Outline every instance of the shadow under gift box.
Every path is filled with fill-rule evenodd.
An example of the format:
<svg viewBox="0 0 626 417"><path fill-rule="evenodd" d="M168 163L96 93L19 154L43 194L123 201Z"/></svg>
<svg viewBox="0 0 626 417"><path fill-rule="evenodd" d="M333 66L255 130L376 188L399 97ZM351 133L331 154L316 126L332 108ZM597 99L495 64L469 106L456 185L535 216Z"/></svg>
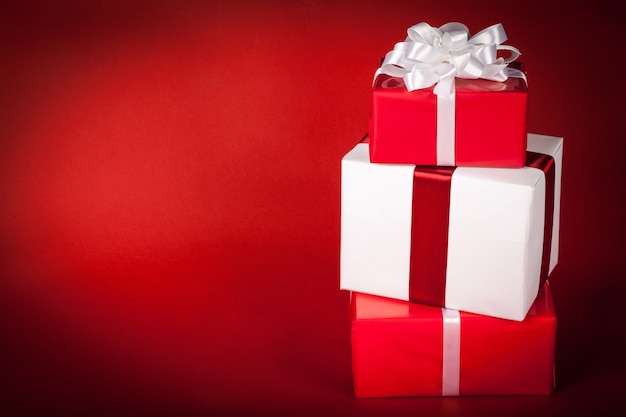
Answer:
<svg viewBox="0 0 626 417"><path fill-rule="evenodd" d="M457 312L458 323L445 324L444 313L445 309L359 293L350 293L352 363L355 393L357 398L423 396L524 395L548 395L554 390L554 358L557 321L549 286L546 282L525 319L520 322L461 312ZM456 340L446 340L446 326L458 326L453 336Z"/></svg>
<svg viewBox="0 0 626 417"><path fill-rule="evenodd" d="M520 78L510 78L503 82L475 79L457 78L455 84L454 145L454 161L445 165L457 166L502 167L518 168L524 166L526 146L527 124L527 89L525 81ZM376 78L372 93L369 129L370 139L370 160L377 163L406 163L420 165L444 165L438 162L437 152L438 96L434 94L433 87L411 91L407 90L402 79L382 74Z"/></svg>
<svg viewBox="0 0 626 417"><path fill-rule="evenodd" d="M528 166L521 168L485 168L471 167L429 168L406 164L376 164L369 161L367 143L359 143L342 159L340 289L444 307L495 317L520 321L524 319L542 284L557 264L563 138L528 133Z"/></svg>

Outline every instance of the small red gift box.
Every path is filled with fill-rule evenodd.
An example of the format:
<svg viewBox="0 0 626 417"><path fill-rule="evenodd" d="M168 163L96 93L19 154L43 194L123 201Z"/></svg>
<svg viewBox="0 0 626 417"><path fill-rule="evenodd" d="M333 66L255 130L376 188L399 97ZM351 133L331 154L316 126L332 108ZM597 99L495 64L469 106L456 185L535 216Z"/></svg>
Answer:
<svg viewBox="0 0 626 417"><path fill-rule="evenodd" d="M523 395L548 395L554 390L554 361L556 326L556 317L548 282L540 292L525 320L519 322L445 309L359 293L350 293L352 361L355 393L357 398L424 396Z"/></svg>
<svg viewBox="0 0 626 417"><path fill-rule="evenodd" d="M371 110L369 130L370 140L370 161L376 163L395 163L420 165L497 167L516 168L523 167L525 159L527 127L527 86L523 78L510 78L502 82L479 79L456 79L454 119L443 122L438 119L438 97L433 91L434 87L408 91L402 78L381 74L375 80L371 100ZM438 144L438 123L453 123L454 137L450 156L442 161Z"/></svg>

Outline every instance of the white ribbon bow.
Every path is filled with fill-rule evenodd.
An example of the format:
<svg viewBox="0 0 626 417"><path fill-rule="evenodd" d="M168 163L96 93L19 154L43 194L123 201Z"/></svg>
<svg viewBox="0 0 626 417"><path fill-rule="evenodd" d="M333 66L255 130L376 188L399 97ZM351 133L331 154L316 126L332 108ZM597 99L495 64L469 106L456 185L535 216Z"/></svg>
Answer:
<svg viewBox="0 0 626 417"><path fill-rule="evenodd" d="M457 22L450 22L436 29L425 23L419 23L409 28L407 40L396 44L393 50L387 53L382 65L376 72L374 79L381 73L396 77L402 77L408 90L411 91L436 85L434 89L435 94L448 97L454 94L455 78L475 79L479 78L502 82L511 77L526 78L523 72L512 68L508 68L508 64L516 59L521 54L515 47L501 44L507 40L502 24L495 24L470 37L468 27ZM507 58L497 57L497 51L508 50L512 54Z"/></svg>

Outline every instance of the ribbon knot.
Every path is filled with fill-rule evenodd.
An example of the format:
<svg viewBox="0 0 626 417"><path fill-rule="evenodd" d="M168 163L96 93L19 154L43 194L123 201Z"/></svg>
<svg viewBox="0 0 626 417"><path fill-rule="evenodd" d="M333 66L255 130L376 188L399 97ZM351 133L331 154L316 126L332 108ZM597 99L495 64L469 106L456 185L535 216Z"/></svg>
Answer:
<svg viewBox="0 0 626 417"><path fill-rule="evenodd" d="M508 77L516 77L526 79L522 71L508 67L508 64L518 58L520 53L516 48L503 44L507 38L502 24L495 24L470 37L467 26L457 22L451 22L435 29L423 21L407 29L407 37L404 42L397 43L392 51L387 53L381 66L376 72L375 77L382 74L403 78L408 91L435 86L434 93L448 98L454 94L455 78L475 79L479 78L501 82L506 81ZM502 50L510 51L510 56L506 58L498 57L497 53Z"/></svg>

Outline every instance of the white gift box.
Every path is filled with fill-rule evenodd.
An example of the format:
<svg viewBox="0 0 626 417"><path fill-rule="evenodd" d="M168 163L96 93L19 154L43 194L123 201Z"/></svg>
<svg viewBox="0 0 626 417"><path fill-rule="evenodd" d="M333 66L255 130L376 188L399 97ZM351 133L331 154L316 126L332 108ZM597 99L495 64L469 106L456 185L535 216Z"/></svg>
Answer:
<svg viewBox="0 0 626 417"><path fill-rule="evenodd" d="M543 170L527 166L523 168L491 168L457 167L451 175L445 271L445 295L441 307L519 321L523 320L539 292L544 236L545 217L551 215L552 227L549 255L548 273L552 272L558 261L559 220L563 138L528 133L528 151L551 156L554 161L554 210L546 214L546 176ZM407 301L417 301L409 298L412 233L412 214L413 198L428 199L429 195L412 195L415 165L370 163L368 143L359 143L342 159L340 286L343 290L355 291Z"/></svg>

